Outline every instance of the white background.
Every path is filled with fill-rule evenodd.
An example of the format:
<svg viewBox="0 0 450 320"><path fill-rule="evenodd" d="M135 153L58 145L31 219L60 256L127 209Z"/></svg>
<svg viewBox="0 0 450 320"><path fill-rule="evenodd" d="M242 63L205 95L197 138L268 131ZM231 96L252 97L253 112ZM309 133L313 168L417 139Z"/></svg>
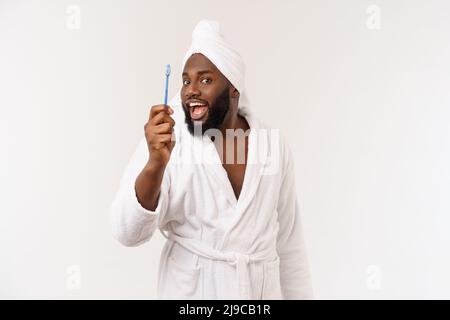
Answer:
<svg viewBox="0 0 450 320"><path fill-rule="evenodd" d="M156 297L156 278L162 239L158 233L149 243L137 248L122 248L111 236L108 218L108 211L123 169L142 135L150 105L162 103L165 64L172 63L171 93L175 93L181 83L180 65L195 25L201 18L218 19L226 37L244 57L247 65L247 85L256 115L288 136L295 155L297 184L316 298L331 298L450 298L450 142L450 2L444 1L286 1L136 1L37 1L0 0L0 137L2 152L0 159L0 298L128 298L151 299ZM366 12L371 4L379 8L379 29L373 29L373 11ZM81 10L78 30L74 10L71 5Z"/></svg>

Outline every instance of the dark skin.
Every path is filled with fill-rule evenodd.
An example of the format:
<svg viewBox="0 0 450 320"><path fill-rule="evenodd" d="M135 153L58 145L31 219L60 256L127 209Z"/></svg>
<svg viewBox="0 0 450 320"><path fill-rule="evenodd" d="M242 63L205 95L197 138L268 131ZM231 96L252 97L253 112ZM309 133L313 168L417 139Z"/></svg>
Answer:
<svg viewBox="0 0 450 320"><path fill-rule="evenodd" d="M183 86L181 90L181 98L184 109L188 108L186 104L190 100L200 100L207 101L210 108L214 107L213 102L224 90L228 90L230 101L230 108L224 119L222 124L218 129L222 132L223 140L222 144L215 144L223 166L226 171L234 192L236 199L239 198L243 183L246 167L248 151L248 137L245 138L245 143L238 143L239 136L227 136L226 129L241 129L243 133L249 129L249 125L244 117L238 114L239 92L217 68L210 60L201 54L194 54L186 62L183 72ZM234 161L225 161L227 158L227 144L233 145L234 149L232 157ZM238 161L238 151L245 152L245 157L244 161ZM245 148L245 151L239 150L237 148ZM241 142L244 138L241 134ZM201 121L206 122L206 118ZM234 141L229 141L229 139L234 139Z"/></svg>
<svg viewBox="0 0 450 320"><path fill-rule="evenodd" d="M183 72L183 86L181 90L181 97L183 108L188 108L185 103L191 99L197 99L208 102L208 108L214 108L214 101L224 90L228 90L230 100L229 109L218 129L222 132L223 140L222 148L215 142L216 148L233 189L236 199L239 198L242 188L248 156L248 136L245 137L245 143L239 143L244 137L235 136L227 137L227 129L248 131L249 126L244 117L238 115L239 92L216 67L211 61L201 54L194 54L187 60ZM163 175L175 143L171 138L175 122L170 115L174 112L171 108L164 105L153 105L150 110L149 120L144 127L147 144L150 156L145 166L135 181L135 192L140 205L149 210L154 211L157 207ZM234 154L230 157L233 161L228 161L226 146L234 140ZM245 160L238 159L238 154L242 154L242 148L245 148ZM206 121L209 114L209 110L202 121Z"/></svg>

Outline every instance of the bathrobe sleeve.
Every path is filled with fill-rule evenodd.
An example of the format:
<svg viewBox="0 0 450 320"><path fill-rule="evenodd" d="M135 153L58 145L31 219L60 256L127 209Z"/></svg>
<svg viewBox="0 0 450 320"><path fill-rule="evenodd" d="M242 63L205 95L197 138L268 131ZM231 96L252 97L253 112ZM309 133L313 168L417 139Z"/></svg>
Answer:
<svg viewBox="0 0 450 320"><path fill-rule="evenodd" d="M149 155L146 141L144 137L140 142L137 148L131 158L124 172L117 192L110 207L110 220L112 229L112 233L115 239L125 246L137 246L142 244L149 240L158 227L162 217L167 209L168 197L169 175L166 170L164 174L159 198L157 208L153 212L142 207L137 198L135 190L135 180L146 164Z"/></svg>
<svg viewBox="0 0 450 320"><path fill-rule="evenodd" d="M284 166L283 181L281 186L279 199L277 209L278 209L279 231L277 241L277 249L280 260L280 278L282 291L284 299L313 299L313 293L309 268L305 245L303 235L299 207L296 193L294 164L292 154L288 146L284 143L282 155L284 152Z"/></svg>

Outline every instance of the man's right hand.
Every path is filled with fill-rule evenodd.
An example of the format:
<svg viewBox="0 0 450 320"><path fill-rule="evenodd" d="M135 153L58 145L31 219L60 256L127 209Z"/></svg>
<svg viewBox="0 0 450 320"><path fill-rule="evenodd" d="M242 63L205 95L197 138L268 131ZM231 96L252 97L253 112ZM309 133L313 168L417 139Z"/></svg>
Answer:
<svg viewBox="0 0 450 320"><path fill-rule="evenodd" d="M171 153L175 145L175 139L171 137L174 134L173 129L175 122L170 115L174 113L174 111L170 106L162 105L155 105L151 107L148 122L144 125L146 139L150 156L149 163L154 166L159 167L165 167L169 161Z"/></svg>

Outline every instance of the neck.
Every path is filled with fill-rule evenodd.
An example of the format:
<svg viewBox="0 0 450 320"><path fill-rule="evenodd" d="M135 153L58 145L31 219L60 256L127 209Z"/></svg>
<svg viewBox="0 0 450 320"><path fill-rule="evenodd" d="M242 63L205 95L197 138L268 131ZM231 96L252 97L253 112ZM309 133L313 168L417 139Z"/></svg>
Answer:
<svg viewBox="0 0 450 320"><path fill-rule="evenodd" d="M218 152L219 156L222 161L222 164L225 164L224 159L228 159L227 156L227 149L232 151L234 161L232 163L236 164L238 160L236 158L238 154L243 154L247 155L247 146L248 140L247 131L250 127L247 121L244 116L240 115L236 109L233 109L234 112L229 112L224 121L221 127L219 128L222 134L223 139L215 141L214 139L212 140L214 143ZM235 132L230 136L228 136L226 130L231 130L242 129L244 134L242 134L239 132Z"/></svg>
<svg viewBox="0 0 450 320"><path fill-rule="evenodd" d="M221 127L219 128L222 133L223 137L226 137L226 130L229 129L235 130L237 129L241 129L245 131L249 129L249 125L244 117L239 114L238 111L237 107L232 109L232 112L229 112L227 116L225 118L223 123Z"/></svg>

